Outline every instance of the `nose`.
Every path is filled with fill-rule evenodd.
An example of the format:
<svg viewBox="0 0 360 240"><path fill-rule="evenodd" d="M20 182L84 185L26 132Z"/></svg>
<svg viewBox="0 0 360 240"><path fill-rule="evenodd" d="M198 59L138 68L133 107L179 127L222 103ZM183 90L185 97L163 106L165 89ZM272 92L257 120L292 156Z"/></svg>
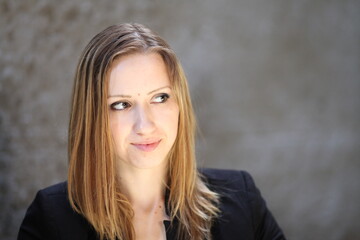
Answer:
<svg viewBox="0 0 360 240"><path fill-rule="evenodd" d="M151 134L155 129L155 124L151 111L148 107L144 106L139 106L139 105L136 107L135 114L134 129L135 133L142 136Z"/></svg>

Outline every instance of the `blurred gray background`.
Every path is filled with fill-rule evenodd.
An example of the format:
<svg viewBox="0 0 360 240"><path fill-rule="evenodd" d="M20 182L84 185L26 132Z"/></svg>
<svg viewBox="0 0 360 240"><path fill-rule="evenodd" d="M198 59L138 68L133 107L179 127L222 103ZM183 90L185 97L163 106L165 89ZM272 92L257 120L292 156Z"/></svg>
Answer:
<svg viewBox="0 0 360 240"><path fill-rule="evenodd" d="M26 210L38 189L66 179L67 157L67 131L71 90L76 65L82 50L92 37L107 26L122 22L139 22L147 25L166 39L178 54L189 80L200 129L197 150L199 165L221 168L244 169L251 173L273 213L289 239L360 239L360 26L360 0L216 0L198 1L153 0L93 1L73 0L53 1L43 0L9 1L0 0L0 238L4 240L14 239Z"/></svg>

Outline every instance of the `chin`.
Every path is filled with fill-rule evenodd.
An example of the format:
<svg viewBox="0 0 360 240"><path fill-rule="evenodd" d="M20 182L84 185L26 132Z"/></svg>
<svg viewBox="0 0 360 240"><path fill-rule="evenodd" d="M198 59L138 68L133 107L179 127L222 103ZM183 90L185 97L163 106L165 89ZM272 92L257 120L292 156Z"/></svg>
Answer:
<svg viewBox="0 0 360 240"><path fill-rule="evenodd" d="M164 167L166 162L165 158L159 159L152 159L148 157L146 159L146 157L144 158L138 158L135 160L131 160L130 159L129 164L135 168L140 169L151 169L160 167Z"/></svg>

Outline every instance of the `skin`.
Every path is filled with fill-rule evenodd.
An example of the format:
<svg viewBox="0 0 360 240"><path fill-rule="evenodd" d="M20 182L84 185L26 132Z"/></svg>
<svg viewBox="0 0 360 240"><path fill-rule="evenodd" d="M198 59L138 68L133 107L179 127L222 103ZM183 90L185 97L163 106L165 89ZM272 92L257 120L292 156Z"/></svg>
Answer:
<svg viewBox="0 0 360 240"><path fill-rule="evenodd" d="M109 92L108 101L110 126L115 145L119 166L119 180L124 192L130 200L135 214L133 222L136 234L136 239L166 239L164 226L162 221L169 218L165 212L164 201L165 181L167 162L167 155L173 145L177 135L179 109L170 82L165 65L160 55L156 53L147 53L145 54L133 54L122 57L115 61L109 71Z"/></svg>

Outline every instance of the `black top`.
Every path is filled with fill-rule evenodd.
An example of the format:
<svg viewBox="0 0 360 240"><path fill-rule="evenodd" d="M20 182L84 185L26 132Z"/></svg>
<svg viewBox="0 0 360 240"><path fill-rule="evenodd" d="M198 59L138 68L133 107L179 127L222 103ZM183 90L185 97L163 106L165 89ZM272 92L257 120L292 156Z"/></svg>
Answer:
<svg viewBox="0 0 360 240"><path fill-rule="evenodd" d="M281 230L270 212L267 208L265 202L261 196L259 191L256 187L252 178L247 172L243 171L208 169L203 169L199 171L203 174L205 182L210 189L220 194L220 207L221 213L219 218L215 221L211 231L214 240L239 240L272 239L281 240L285 238ZM28 209L19 231L18 240L43 240L47 239L56 240L65 240L69 239L84 240L98 240L97 234L85 218L73 211L69 203L67 195L67 184L65 182L49 187L38 192L35 199ZM167 240L175 240L175 236L176 222L172 223L172 228L169 221L163 221L166 229Z"/></svg>

